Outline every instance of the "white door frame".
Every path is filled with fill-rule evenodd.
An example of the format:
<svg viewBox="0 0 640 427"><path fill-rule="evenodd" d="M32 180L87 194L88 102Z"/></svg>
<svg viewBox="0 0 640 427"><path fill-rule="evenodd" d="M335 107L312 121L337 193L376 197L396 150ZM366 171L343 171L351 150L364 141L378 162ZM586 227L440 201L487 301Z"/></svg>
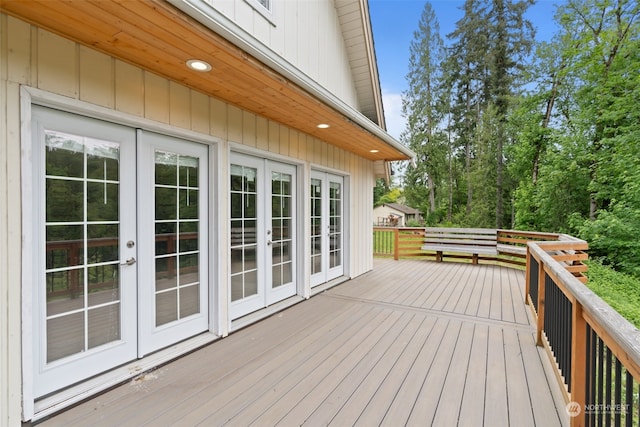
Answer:
<svg viewBox="0 0 640 427"><path fill-rule="evenodd" d="M51 109L33 106L32 137L37 138L37 142L32 141L33 205L34 210L33 235L34 251L28 256L33 262L36 274L32 282L33 312L32 334L33 346L33 395L37 398L136 358L137 328L137 298L135 290L137 268L136 264L128 265L123 261L136 256L136 249L125 244L127 240L136 239L135 217L127 216L127 206L135 204L136 195L135 178L135 130L130 128ZM120 148L119 183L119 269L120 339L101 346L46 363L46 296L44 292L45 245L45 182L44 129L118 143ZM128 180L132 183L128 188L125 184Z"/></svg>
<svg viewBox="0 0 640 427"><path fill-rule="evenodd" d="M21 343L22 365L22 420L31 420L39 414L50 413L54 410L84 397L94 389L120 382L124 372L117 370L104 372L99 381L88 387L84 385L54 393L38 404L34 381L36 374L33 367L38 356L35 351L36 321L34 314L37 310L34 284L38 279L38 272L34 270L34 253L39 250L40 233L37 228L43 225L37 213L38 202L33 195L38 191L38 174L42 173L42 165L37 161L38 148L34 146L32 127L32 109L37 106L52 108L65 112L117 124L134 129L143 129L203 144L209 147L210 182L209 207L210 216L207 220L212 233L217 234L221 228L219 221L227 216L217 213L218 200L214 197L216 189L223 190L220 186L227 178L220 165L220 148L225 142L220 138L165 124L28 86L20 86L21 187L22 233L21 264L21 308L22 338ZM223 286L216 288L216 283L225 283L227 278L218 264L217 255L220 251L215 237L209 236L211 246L209 263L210 317L208 329L214 335L222 336L229 332L225 322L219 320L227 318L225 298L220 298L226 291ZM134 355L131 365L139 366ZM129 258L129 253L123 254L122 259ZM158 360L167 360L168 355ZM186 345L187 351L193 347ZM131 159L135 158L135 149ZM136 373L130 371L131 377Z"/></svg>
<svg viewBox="0 0 640 427"><path fill-rule="evenodd" d="M321 188L320 201L321 207L320 244L321 248L320 257L320 271L311 275L311 288L341 276L345 274L345 265L347 258L347 246L346 219L347 205L346 207L347 196L344 176L313 169L310 175L311 180L315 179L320 181ZM340 184L340 212L338 216L341 222L340 227L339 241L340 249L340 265L330 268L330 247L332 230L330 230L330 186L332 182L336 182ZM310 268L312 268L313 259L310 260ZM310 228L313 233L313 224L310 224Z"/></svg>
<svg viewBox="0 0 640 427"><path fill-rule="evenodd" d="M257 176L256 218L255 235L257 282L257 293L248 297L233 301L231 288L233 279L229 279L229 319L233 320L266 307L285 298L295 295L298 291L298 249L297 240L299 235L298 217L300 212L296 189L299 181L298 165L270 159L260 158L250 154L235 152L230 153L229 160L230 168L234 165L255 169ZM291 175L293 188L292 213L292 219L293 223L291 227L292 237L292 282L274 290L270 287L272 278L271 253L272 249L270 236L272 232L271 221L271 174L275 171L283 171ZM229 271L234 275L231 264L231 253L229 259ZM234 246L234 237L230 236L232 246ZM230 233L234 228L230 226ZM229 219L234 222L234 217ZM229 179L232 175L230 170ZM231 192L231 182L229 189Z"/></svg>

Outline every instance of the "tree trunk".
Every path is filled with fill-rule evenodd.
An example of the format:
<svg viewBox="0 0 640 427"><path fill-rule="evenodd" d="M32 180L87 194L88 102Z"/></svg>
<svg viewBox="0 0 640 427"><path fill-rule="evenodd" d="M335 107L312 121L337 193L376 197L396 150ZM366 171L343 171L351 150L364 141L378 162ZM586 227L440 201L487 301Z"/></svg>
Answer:
<svg viewBox="0 0 640 427"><path fill-rule="evenodd" d="M502 228L503 214L503 163L503 137L504 133L499 131L498 135L497 148L497 164L496 191L496 228Z"/></svg>
<svg viewBox="0 0 640 427"><path fill-rule="evenodd" d="M435 196L435 187L434 182L431 176L432 175L427 175L427 180L429 188L429 197L430 213L434 213L436 209Z"/></svg>

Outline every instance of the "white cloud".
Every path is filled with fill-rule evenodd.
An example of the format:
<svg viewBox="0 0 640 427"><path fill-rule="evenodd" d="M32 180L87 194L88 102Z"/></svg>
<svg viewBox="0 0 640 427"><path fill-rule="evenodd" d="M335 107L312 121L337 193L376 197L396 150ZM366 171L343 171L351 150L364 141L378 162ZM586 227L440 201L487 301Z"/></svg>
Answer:
<svg viewBox="0 0 640 427"><path fill-rule="evenodd" d="M388 133L399 141L400 135L405 128L406 122L405 118L402 115L402 103L401 94L388 92L383 87L382 92L383 103L384 109L385 119L387 127L387 133Z"/></svg>

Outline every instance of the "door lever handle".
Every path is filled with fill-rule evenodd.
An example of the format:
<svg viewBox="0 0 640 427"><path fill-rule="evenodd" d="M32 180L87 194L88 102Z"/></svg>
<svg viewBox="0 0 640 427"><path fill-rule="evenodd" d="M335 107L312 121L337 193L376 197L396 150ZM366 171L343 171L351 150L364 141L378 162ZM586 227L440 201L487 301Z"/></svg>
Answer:
<svg viewBox="0 0 640 427"><path fill-rule="evenodd" d="M126 265L130 266L136 263L137 261L135 257L129 257L125 262L120 264L121 265Z"/></svg>

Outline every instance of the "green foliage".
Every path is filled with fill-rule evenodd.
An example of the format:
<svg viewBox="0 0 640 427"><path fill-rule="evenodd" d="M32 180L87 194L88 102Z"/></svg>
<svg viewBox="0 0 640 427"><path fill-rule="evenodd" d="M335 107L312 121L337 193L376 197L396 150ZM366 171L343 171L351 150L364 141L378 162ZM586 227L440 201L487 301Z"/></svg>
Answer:
<svg viewBox="0 0 640 427"><path fill-rule="evenodd" d="M388 192L389 191L389 187L385 181L384 179L378 178L376 181L376 186L374 187L373 194L374 207L380 206L383 203L380 200L384 194Z"/></svg>
<svg viewBox="0 0 640 427"><path fill-rule="evenodd" d="M617 202L610 210L602 211L595 221L585 220L578 226L580 237L588 241L590 246L590 255L603 258L605 263L609 264L617 269L640 277L640 241L639 237L640 227L640 209L627 206Z"/></svg>
<svg viewBox="0 0 640 427"><path fill-rule="evenodd" d="M432 224L445 220L457 222L471 226L500 226L511 219L510 205L511 193L517 181L508 176L504 152L513 139L508 126L508 115L514 95L519 92L525 58L530 51L533 35L531 24L522 17L532 0L494 0L487 2L467 0L464 5L464 17L456 24L456 30L448 36L451 45L446 48L439 34L438 23L429 2L426 3L410 48L409 72L407 76L409 88L403 95L403 111L408 124L401 140L416 152L416 164L407 168L404 181L405 193L408 203L424 211L427 223Z"/></svg>
<svg viewBox="0 0 640 427"><path fill-rule="evenodd" d="M423 223L419 221L414 219L411 219L406 222L406 226L409 227L421 227L425 225Z"/></svg>
<svg viewBox="0 0 640 427"><path fill-rule="evenodd" d="M589 269L587 273L588 279L587 286L595 293L619 313L637 327L640 328L640 279L633 276L618 272L607 266L597 261L588 261Z"/></svg>
<svg viewBox="0 0 640 427"><path fill-rule="evenodd" d="M379 205L393 203L399 203L401 198L402 198L402 190L398 188L394 188L389 191L380 197L379 201Z"/></svg>
<svg viewBox="0 0 640 427"><path fill-rule="evenodd" d="M640 277L640 117L640 3L635 0L568 0L559 7L556 17L560 30L552 40L536 46L534 57L528 59L532 38L530 23L522 18L531 1L499 0L484 1L466 0L463 7L464 15L449 38L444 61L435 16L427 2L411 47L409 89L403 97L403 110L409 123L402 138L417 154L416 164L407 168L404 181L406 201L424 211L427 225L436 225L445 222L470 227L492 227L510 224L513 228L574 234L590 242L590 253L617 269Z"/></svg>
<svg viewBox="0 0 640 427"><path fill-rule="evenodd" d="M519 108L511 115L511 125L516 130L517 140L508 153L513 160L509 166L510 173L521 177L515 193L516 228L573 233L590 242L590 253L619 270L640 276L640 190L640 112L636 104L640 96L640 5L632 0L569 0L556 15L562 30L551 43L540 46L532 76L538 83L537 89L519 101Z"/></svg>

